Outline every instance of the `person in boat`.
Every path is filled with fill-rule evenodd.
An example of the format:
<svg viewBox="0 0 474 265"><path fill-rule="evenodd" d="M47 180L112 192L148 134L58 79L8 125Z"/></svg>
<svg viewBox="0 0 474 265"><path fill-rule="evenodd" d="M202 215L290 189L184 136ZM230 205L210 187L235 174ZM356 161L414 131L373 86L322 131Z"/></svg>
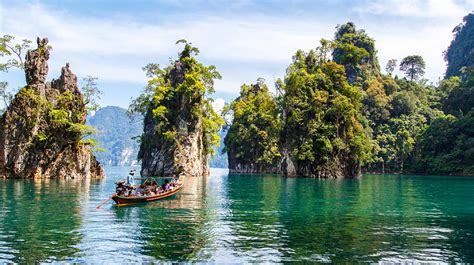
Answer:
<svg viewBox="0 0 474 265"><path fill-rule="evenodd" d="M176 175L172 175L171 182L170 186L171 185L173 187L175 187L177 183Z"/></svg>
<svg viewBox="0 0 474 265"><path fill-rule="evenodd" d="M151 195L151 186L149 185L145 185L144 188L144 195L147 196Z"/></svg>
<svg viewBox="0 0 474 265"><path fill-rule="evenodd" d="M168 191L170 188L169 180L167 178L161 187L164 192Z"/></svg>
<svg viewBox="0 0 474 265"><path fill-rule="evenodd" d="M126 192L126 187L124 182L122 181L118 181L116 184L116 194L119 196L121 196L125 194Z"/></svg>
<svg viewBox="0 0 474 265"><path fill-rule="evenodd" d="M126 184L128 185L132 185L134 184L134 180L133 177L135 173L135 169L131 169L133 170L130 170L129 175L128 174Z"/></svg>
<svg viewBox="0 0 474 265"><path fill-rule="evenodd" d="M136 194L138 196L143 196L145 192L145 186L143 184L139 185L136 189L135 195Z"/></svg>
<svg viewBox="0 0 474 265"><path fill-rule="evenodd" d="M152 183L151 188L151 192L155 194L158 194L159 193L159 189L158 184L155 179Z"/></svg>
<svg viewBox="0 0 474 265"><path fill-rule="evenodd" d="M132 193L134 188L132 185L126 185L126 191L127 191L125 195L125 196L129 196L133 194Z"/></svg>

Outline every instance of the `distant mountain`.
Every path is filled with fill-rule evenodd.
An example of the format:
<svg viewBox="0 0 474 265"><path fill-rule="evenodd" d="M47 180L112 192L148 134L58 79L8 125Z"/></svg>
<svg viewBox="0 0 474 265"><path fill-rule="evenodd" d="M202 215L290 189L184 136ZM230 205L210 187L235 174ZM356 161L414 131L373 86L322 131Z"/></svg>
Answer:
<svg viewBox="0 0 474 265"><path fill-rule="evenodd" d="M138 143L131 138L142 134L143 124L142 118L138 116L132 120L128 116L125 109L113 106L108 106L98 110L93 116L88 117L88 124L95 127L98 131L93 137L98 141L99 147L106 149L106 152L97 152L96 155L97 159L104 165L115 166L128 166L137 164L137 155L139 148Z"/></svg>
<svg viewBox="0 0 474 265"><path fill-rule="evenodd" d="M141 135L143 130L143 120L139 115L132 120L128 117L126 109L114 106L108 106L98 110L95 114L88 117L87 124L95 127L98 131L93 137L98 141L99 147L106 149L106 152L98 152L95 154L97 158L103 165L114 166L130 166L138 163L137 156L139 148L139 144L132 137ZM220 132L221 140L220 146L216 151L216 155L210 159L210 167L228 168L227 154L222 154L222 150L224 146L223 140L226 134L225 130Z"/></svg>

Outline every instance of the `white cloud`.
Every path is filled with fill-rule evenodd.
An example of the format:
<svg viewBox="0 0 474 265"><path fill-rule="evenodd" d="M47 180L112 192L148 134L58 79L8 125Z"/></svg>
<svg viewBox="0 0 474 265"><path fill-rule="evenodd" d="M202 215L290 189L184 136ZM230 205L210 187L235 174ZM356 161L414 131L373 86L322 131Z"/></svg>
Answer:
<svg viewBox="0 0 474 265"><path fill-rule="evenodd" d="M222 111L225 104L225 100L222 98L216 98L218 99L214 99L214 102L213 100L212 105L215 111L220 114Z"/></svg>
<svg viewBox="0 0 474 265"><path fill-rule="evenodd" d="M363 13L371 13L379 15L389 15L409 17L441 18L458 18L466 15L466 9L470 9L474 8L474 1L470 0L465 1L461 4L451 0L373 0L364 2L356 7L356 11Z"/></svg>
<svg viewBox="0 0 474 265"><path fill-rule="evenodd" d="M233 18L205 17L198 21L192 20L180 20L156 25L140 23L128 20L75 17L67 13L48 10L41 5L29 4L20 8L4 7L3 28L20 36L30 37L40 34L47 35L58 52L87 54L92 53L104 56L113 55L120 55L126 59L127 56L142 56L159 55L168 57L176 51L175 41L182 38L186 38L202 49L202 57L211 59L267 62L286 61L288 57L288 52L293 53L296 45L307 47L309 43L316 46L320 34L331 32L333 25L327 27L305 22L263 17L244 17L237 20ZM21 24L16 18L23 17Z"/></svg>
<svg viewBox="0 0 474 265"><path fill-rule="evenodd" d="M447 25L440 25L436 27L402 27L382 25L371 25L366 28L369 33L376 41L376 46L379 52L378 57L382 70L384 70L386 62L390 59L394 58L399 62L405 57L409 55L421 55L424 59L426 63L426 73L425 77L434 82L443 77L446 66L442 54L448 47L452 39L451 31L453 26ZM402 75L402 73L397 74Z"/></svg>
<svg viewBox="0 0 474 265"><path fill-rule="evenodd" d="M405 56L413 54L421 54L427 62L427 77L434 81L444 73L445 66L441 54L447 47L452 38L451 31L474 6L472 0L461 5L449 0L444 1L432 0L412 0L404 1L386 0L364 1L364 4L358 4L356 13L350 13L347 18L339 18L335 12L333 20L324 20L315 16L311 18L268 16L253 14L240 14L232 16L214 16L178 17L174 20L165 20L159 23L143 22L129 18L111 16L102 18L75 15L64 11L51 9L39 4L1 5L1 31L22 38L35 39L37 35L48 36L54 49L49 63L53 75L59 74L61 66L69 61L74 72L80 77L87 75L97 76L102 83L117 83L138 84L128 94L138 93L147 81L140 68L150 62L157 62L163 65L168 64L168 57L175 57L179 48L174 44L177 39L186 38L202 50L198 58L206 64L215 64L224 78L216 82L216 92L237 95L242 84L255 82L257 77L264 77L271 88L274 78L282 78L294 52L298 49L307 50L316 46L320 38L332 38L335 25L352 20L361 28L365 28L370 36L375 39L382 68L387 60L391 58L401 59ZM411 17L437 18L436 22L426 21L415 24L411 21L382 19L377 15L397 15ZM360 14L355 18L350 14Z"/></svg>
<svg viewBox="0 0 474 265"><path fill-rule="evenodd" d="M317 45L319 38L332 32L333 25L318 24L259 16L236 18L204 17L198 20L188 19L174 21L156 25L112 18L99 18L78 17L62 11L53 11L37 4L2 6L4 13L2 24L3 31L21 38L35 39L37 35L48 36L53 49L49 68L56 72L66 62L70 62L73 69L80 76L91 74L105 80L146 83L141 67L152 61L166 64L169 57L174 56L179 48L174 44L177 39L185 38L201 49L200 59L210 64L214 64L221 70L230 64L251 63L272 65L281 64L283 69L290 59L295 50L299 48L308 49ZM235 86L217 86L217 91L238 91L241 84ZM231 78L224 76L222 80L232 84ZM238 76L242 69L232 73ZM20 22L17 17L23 17Z"/></svg>

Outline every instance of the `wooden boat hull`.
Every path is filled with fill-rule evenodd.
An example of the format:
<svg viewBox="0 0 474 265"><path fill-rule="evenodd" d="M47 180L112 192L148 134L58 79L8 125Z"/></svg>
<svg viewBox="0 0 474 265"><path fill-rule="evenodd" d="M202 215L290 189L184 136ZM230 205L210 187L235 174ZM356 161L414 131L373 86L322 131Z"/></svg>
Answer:
<svg viewBox="0 0 474 265"><path fill-rule="evenodd" d="M176 187L172 190L162 193L156 195L144 196L118 196L116 195L112 197L112 198L117 205L124 205L153 201L163 199L171 196L177 193L181 190L182 186L181 184L180 186Z"/></svg>

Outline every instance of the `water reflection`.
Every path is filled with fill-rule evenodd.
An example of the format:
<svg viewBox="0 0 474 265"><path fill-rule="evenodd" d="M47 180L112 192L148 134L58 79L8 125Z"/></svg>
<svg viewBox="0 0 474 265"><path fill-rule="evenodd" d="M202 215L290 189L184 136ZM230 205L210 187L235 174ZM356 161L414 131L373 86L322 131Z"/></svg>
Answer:
<svg viewBox="0 0 474 265"><path fill-rule="evenodd" d="M368 176L361 180L333 180L289 179L270 176L232 176L228 177L230 218L232 248L243 260L276 262L281 261L310 260L325 262L333 262L355 260L367 262L386 261L432 261L459 262L473 259L472 247L461 247L460 241L472 246L474 226L473 222L463 218L459 219L459 214L450 217L448 213L457 208L464 212L468 207L472 217L473 212L470 206L466 207L465 202L443 197L445 186L437 182L441 179L434 178L390 176ZM459 185L455 179L448 189L457 190L460 197L473 197L466 188ZM468 184L474 187L472 179Z"/></svg>
<svg viewBox="0 0 474 265"><path fill-rule="evenodd" d="M207 178L187 178L185 184L180 194L169 199L153 203L147 205L144 210L140 210L138 217L140 220L142 238L146 242L144 247L142 253L153 257L159 260L172 260L176 261L193 260L198 260L206 257L200 257L199 254L201 250L214 241L213 235L210 228L213 216L206 204L206 188Z"/></svg>
<svg viewBox="0 0 474 265"><path fill-rule="evenodd" d="M247 175L243 176L235 175L230 175L227 180L229 202L228 206L231 213L225 220L229 225L230 229L226 244L232 251L233 255L244 261L261 261L280 262L282 258L290 253L291 249L286 248L287 242L286 230L280 221L281 219L281 202L282 182L284 179L277 176L272 176L264 177L253 175Z"/></svg>
<svg viewBox="0 0 474 265"><path fill-rule="evenodd" d="M188 178L182 191L177 195L168 199L130 207L116 208L108 205L99 210L94 207L114 192L114 182L126 174L128 169L107 168L108 178L102 181L60 181L0 180L0 261L10 261L23 263L61 261L97 263L105 261L112 262L198 261L211 262L277 262L300 261L340 262L350 261L375 262L383 261L394 262L420 261L443 262L474 262L474 206L473 201L474 179L458 177L384 176L370 175L361 179L337 180L297 179L274 176L230 175L224 170L214 170L209 178Z"/></svg>
<svg viewBox="0 0 474 265"><path fill-rule="evenodd" d="M101 216L102 225L96 223L98 227L88 227L84 229L85 234L90 230L94 231L91 236L96 236L100 226L104 227L100 237L105 244L110 244L110 240L114 242L114 246L110 246L118 253L111 257L109 250L104 247L97 248L97 244L92 245L95 249L87 249L84 254L85 260L92 261L96 256L107 257L109 261L129 262L147 260L171 260L175 261L192 260L206 260L210 257L202 254L201 250L212 244L215 240L212 229L215 217L213 210L207 202L213 198L207 195L207 178L187 178L184 187L179 194L163 200L127 207L112 208L105 212L110 214L107 219ZM113 237L104 241L104 235L108 234ZM99 255L96 251L104 252ZM85 241L90 242L90 238Z"/></svg>
<svg viewBox="0 0 474 265"><path fill-rule="evenodd" d="M88 182L44 180L40 181L28 180L0 180L0 196L1 200L0 219L0 260L4 260L25 263L32 263L36 261L42 261L49 262L57 260L64 260L76 256L78 249L73 246L82 239L82 235L75 230L81 225L80 194L87 193L88 187Z"/></svg>

